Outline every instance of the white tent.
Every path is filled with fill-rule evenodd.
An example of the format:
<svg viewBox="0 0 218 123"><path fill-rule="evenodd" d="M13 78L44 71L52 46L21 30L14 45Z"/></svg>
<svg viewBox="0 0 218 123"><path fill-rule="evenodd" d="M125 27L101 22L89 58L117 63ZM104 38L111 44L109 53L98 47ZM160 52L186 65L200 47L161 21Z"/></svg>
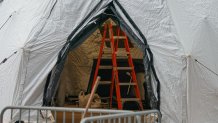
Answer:
<svg viewBox="0 0 218 123"><path fill-rule="evenodd" d="M165 123L214 123L218 122L217 116L218 114L218 68L217 63L218 59L217 55L218 37L218 1L214 0L207 1L199 0L179 1L181 0L158 0L154 1L146 0L67 0L59 0L4 0L0 2L0 60L4 60L0 64L0 110L7 105L21 105L42 106L43 94L47 78L51 70L59 69L66 53L71 48L75 47L81 43L88 34L82 37L81 33L86 34L83 32L92 33L91 28L95 29L97 23L104 19L104 15L109 15L104 11L109 8L113 11L122 27L132 38L136 40L139 46L146 51L147 57L155 68L156 72L152 69L153 86L158 84L157 77L160 82L160 97L156 93L156 97L160 103L160 110L163 116L162 121ZM51 82L59 77L59 73L54 71ZM153 62L152 59L151 51L153 54ZM144 43L148 42L148 46Z"/></svg>

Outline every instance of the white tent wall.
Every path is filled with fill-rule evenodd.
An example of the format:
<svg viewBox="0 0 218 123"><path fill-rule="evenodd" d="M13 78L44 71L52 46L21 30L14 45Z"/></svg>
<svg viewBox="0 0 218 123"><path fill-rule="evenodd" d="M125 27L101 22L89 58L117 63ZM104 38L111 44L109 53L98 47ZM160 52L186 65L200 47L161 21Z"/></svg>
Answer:
<svg viewBox="0 0 218 123"><path fill-rule="evenodd" d="M33 26L37 24L40 19L44 16L43 12L37 9L38 8L50 8L47 6L45 7L45 4L50 1L45 1L40 3L36 1L28 1L24 2L20 1L5 1L1 3L0 10L0 25L1 29L0 30L0 57L1 61L6 58L13 54L16 50L18 52L12 56L5 63L0 65L0 83L1 81L0 87L1 91L0 96L1 101L0 104L0 110L7 105L12 105L14 100L16 97L17 92L15 92L15 88L18 87L19 83L18 82L21 76L18 75L22 74L19 72L23 66L22 65L23 51L23 47L25 43L27 40L28 36L33 28ZM25 4L29 5L24 8L23 9L24 4ZM33 12L31 13L33 14L28 14L29 11ZM30 5L34 5L34 7L32 6Z"/></svg>
<svg viewBox="0 0 218 123"><path fill-rule="evenodd" d="M94 7L99 1L94 2L90 1L85 2L83 1L79 2L73 1L57 1L57 2L53 9L50 16L44 21L46 21L42 28L40 32L36 32L30 40L25 47L28 59L25 64L25 68L23 68L21 73L26 73L24 80L20 80L24 82L20 86L21 90L23 87L23 90L19 91L20 98L15 102L19 103L15 105L27 105L42 106L43 89L44 90L45 80L48 74L53 67L56 62L58 54L60 50L63 46L73 29L77 27L79 24L87 15ZM102 6L107 5L108 1L104 1ZM81 28L83 28L86 22Z"/></svg>
<svg viewBox="0 0 218 123"><path fill-rule="evenodd" d="M214 31L218 29L218 15L217 10L218 12L218 5L217 7L218 1L216 0L211 0L207 1L201 0L191 0L187 1L183 0L167 0L169 8L170 8L173 19L175 23L176 27L177 30L182 43L184 46L187 55L191 53L194 37L198 36L199 35L195 35L197 30L202 26L200 25L202 20L207 19L210 23L211 25L214 29Z"/></svg>
<svg viewBox="0 0 218 123"><path fill-rule="evenodd" d="M218 43L218 5L218 0L211 0L207 1L201 0L191 0L187 1L173 0L168 0L168 5L171 11L173 19L175 23L181 42L185 49L186 55L188 56L188 60L187 64L188 68L187 81L187 101L188 123L214 123L218 122L216 117L218 114L218 110L217 106L218 102L217 93L218 83L217 85L218 77L217 75L218 71L217 63L218 59L217 55L218 51L217 49Z"/></svg>
<svg viewBox="0 0 218 123"><path fill-rule="evenodd" d="M16 50L18 52L12 56L4 63L0 65L0 83L1 81L0 88L1 88L0 99L2 100L0 103L0 110L7 105L12 105L13 101L16 96L13 94L17 94L17 92L15 92L15 88L19 86L19 80L21 76L18 76L22 73L18 72L22 69L23 48L26 41L27 43L27 39L33 28L44 15L45 8L50 8L45 4L50 2L49 1L45 2L37 2L37 0L29 2L13 1L9 1L9 0L1 3L0 12L0 25L1 29L0 30L0 57L1 61L6 58L13 54ZM42 12L41 10L36 8L44 8L43 10ZM29 5L23 8L24 4L25 4ZM31 12L29 11L33 12L30 14L26 12Z"/></svg>
<svg viewBox="0 0 218 123"><path fill-rule="evenodd" d="M33 40L26 44L25 48L30 50L26 52L31 52L27 55L28 59L26 65L26 73L24 81L25 81L24 88L23 92L21 92L22 97L18 100L22 101L21 105L33 105L34 102L37 105L42 105L42 95L45 83L44 79L45 80L48 74L52 69L56 63L59 52L67 40L67 38L73 30L85 17L93 8L100 1L90 2L92 1L87 2L63 1L57 1L57 2L52 11L50 17L46 20L46 24L43 27L38 34L31 38ZM36 97L40 96L39 100L35 100L35 98L32 98L33 94ZM105 4L108 5L106 0L103 5ZM39 90L43 90L40 93ZM87 9L80 9L85 8Z"/></svg>
<svg viewBox="0 0 218 123"><path fill-rule="evenodd" d="M217 107L218 101L218 82L217 84L218 76L218 71L217 60L218 60L217 56L218 52L217 48L218 44L218 40L217 42L218 37L214 28L211 24L207 19L203 19L199 25L199 27L196 31L196 32L193 43L192 50L191 54L189 58L189 74L190 76L188 82L188 116L189 122L194 122L205 123L209 122L213 123L218 122L218 120L216 117L218 114L218 105Z"/></svg>
<svg viewBox="0 0 218 123"><path fill-rule="evenodd" d="M2 64L0 67L0 100L1 98L0 106L0 110L2 110L5 106L10 105L12 105L12 103L14 95L14 87L15 89L17 79L20 66L21 57L22 55L22 51L18 52L18 53L8 60L6 64Z"/></svg>
<svg viewBox="0 0 218 123"><path fill-rule="evenodd" d="M211 74L211 71L207 70L206 68L199 64L192 58L190 56L189 71L189 75L190 75L189 79L188 88L188 105L187 109L188 113L188 123L217 123L218 121L217 117L218 113L218 107L217 105L218 101L217 96L218 98L218 88L217 79L218 79L217 75Z"/></svg>

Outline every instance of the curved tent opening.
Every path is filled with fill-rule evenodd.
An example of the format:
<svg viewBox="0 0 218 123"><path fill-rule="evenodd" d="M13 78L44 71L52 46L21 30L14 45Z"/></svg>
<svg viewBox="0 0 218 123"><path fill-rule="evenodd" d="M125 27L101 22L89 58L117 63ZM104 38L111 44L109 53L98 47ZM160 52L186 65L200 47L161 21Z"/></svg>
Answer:
<svg viewBox="0 0 218 123"><path fill-rule="evenodd" d="M71 107L78 106L78 96L81 90L87 94L91 92L91 85L92 85L97 62L100 48L101 40L103 36L102 34L103 30L103 26L100 26L96 31L85 40L82 44L70 51L66 59L63 70L60 77L59 84L59 88L57 89L57 93L55 97L55 106L69 106ZM137 46L135 43L129 40L130 51L134 64L134 66L142 100L144 101L144 89L143 87L144 77L143 52ZM100 96L101 100L106 108L108 108L108 100L110 89L110 84L102 84L104 83L98 85L98 88L96 93ZM112 66L112 59L110 49L111 51L110 43L106 42L104 46L104 51L110 51L102 55L101 65ZM119 51L122 53L120 57L118 55L117 61L118 66L128 66L128 57L124 54L125 52L124 42L119 40ZM106 82L111 82L112 73L112 69L100 69L98 72L101 77L101 81ZM119 82L130 82L131 78L130 74L128 70L119 71ZM128 86L121 86L121 94L123 94L122 98L123 97L131 96L134 97L133 88L132 85L128 92ZM117 28L117 25L114 24L114 28ZM107 21L111 22L111 18ZM128 103L134 103L133 101ZM116 103L115 99L113 102Z"/></svg>
<svg viewBox="0 0 218 123"><path fill-rule="evenodd" d="M48 76L44 92L43 105L49 106L50 105L54 105L53 101L54 102L57 95L57 91L60 86L60 81L62 75L65 71L64 67L67 63L67 61L72 53L72 51L78 49L84 41L94 33L95 34L104 22L110 18L125 32L130 40L133 41L136 46L142 51L143 57L140 62L145 66L139 68L143 68L143 75L145 79L143 79L144 90L145 96L147 100L146 101L151 109L159 109L160 103L160 84L155 72L153 64L153 58L152 53L143 34L140 31L137 26L131 19L122 7L117 1L114 1L101 10L101 13L94 17L93 14L96 10L98 14L100 11L98 9L101 3L101 2L97 5L77 27L69 36L67 42L59 53L59 57L57 62L55 66ZM91 91L89 85L87 88L87 93ZM94 58L92 66L94 68L95 64L95 60ZM92 80L90 76L89 84ZM122 17L125 16L125 18Z"/></svg>

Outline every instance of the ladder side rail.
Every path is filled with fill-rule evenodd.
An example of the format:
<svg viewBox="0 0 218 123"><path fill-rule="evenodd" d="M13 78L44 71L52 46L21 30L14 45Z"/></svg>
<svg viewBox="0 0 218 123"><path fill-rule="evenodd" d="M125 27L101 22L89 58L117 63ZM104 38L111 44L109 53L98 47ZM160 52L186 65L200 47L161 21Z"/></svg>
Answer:
<svg viewBox="0 0 218 123"><path fill-rule="evenodd" d="M134 87L136 97L139 99L139 104L141 109L143 109L143 107L140 93L137 80L134 66L132 58L130 51L129 45L128 42L128 38L124 32L125 39L124 43L126 50L126 52L130 53L128 55L128 62L130 67L132 67L131 75L133 80L133 83L137 83L136 84Z"/></svg>
<svg viewBox="0 0 218 123"><path fill-rule="evenodd" d="M118 50L119 38L117 38L116 41L115 51L117 52ZM121 28L117 27L117 37L121 36L120 35L120 29Z"/></svg>
<svg viewBox="0 0 218 123"><path fill-rule="evenodd" d="M110 108L112 108L112 104L113 98L111 97L113 97L114 83L115 80L113 79L115 79L114 74L113 68L112 70L112 76L110 88Z"/></svg>
<svg viewBox="0 0 218 123"><path fill-rule="evenodd" d="M106 36L107 25L105 23L104 27L104 31L102 39L99 53L98 60L96 66L94 77L92 85L92 89L94 87L98 74L100 64L102 55L103 54L103 50Z"/></svg>
<svg viewBox="0 0 218 123"><path fill-rule="evenodd" d="M109 27L109 36L111 48L112 55L111 53L112 61L112 72L111 77L112 75L111 80L110 95L110 106L112 109L112 103L113 99L112 96L113 98L113 93L115 81L115 74L116 74L114 70L115 69L113 69L115 64L113 63L115 63L114 60L115 56L114 58L114 49L115 51L114 47L114 43L113 32L111 31L113 31L111 26L112 26L110 22Z"/></svg>
<svg viewBox="0 0 218 123"><path fill-rule="evenodd" d="M122 109L122 106L121 97L119 83L119 77L117 67L117 63L115 50L114 37L112 24L110 22L110 37L111 41L112 55L113 69L113 71L115 79L113 81L114 85L115 83L116 92L116 96L118 107L118 109Z"/></svg>

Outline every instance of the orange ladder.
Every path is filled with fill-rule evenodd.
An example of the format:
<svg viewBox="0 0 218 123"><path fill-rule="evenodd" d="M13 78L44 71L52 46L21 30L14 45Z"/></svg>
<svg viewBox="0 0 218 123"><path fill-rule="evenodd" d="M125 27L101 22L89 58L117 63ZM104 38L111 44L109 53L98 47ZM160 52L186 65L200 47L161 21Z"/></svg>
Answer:
<svg viewBox="0 0 218 123"><path fill-rule="evenodd" d="M109 81L103 81L98 84L111 84L110 87L110 107L112 107L112 101L114 86L116 90L116 99L118 107L118 109L123 109L123 104L128 101L134 101L138 102L140 110L143 110L142 99L141 101L140 93L136 77L136 72L135 74L134 66L131 54L130 55L130 50L127 36L126 35L123 31L121 31L119 27L116 27L117 36L114 36L113 26L111 22L109 24L105 24L104 27L103 31L103 35L101 44L99 54L97 63L94 76L94 80L92 86L93 87L97 78L99 69L112 69L112 75L111 82ZM133 98L123 98L121 97L120 86L133 86L134 90L135 97ZM121 70L129 71L132 79L132 82L126 83L120 82L119 79L119 71L123 71ZM111 53L112 61L112 66L101 66L101 60L104 53ZM128 60L128 67L118 66L117 61L117 57L121 57L129 59ZM110 41L110 45L111 51L104 51L104 46L106 41ZM125 48L125 52L122 52L118 50L120 49L118 45L121 40L124 44ZM109 33L109 38L106 38L107 33Z"/></svg>

